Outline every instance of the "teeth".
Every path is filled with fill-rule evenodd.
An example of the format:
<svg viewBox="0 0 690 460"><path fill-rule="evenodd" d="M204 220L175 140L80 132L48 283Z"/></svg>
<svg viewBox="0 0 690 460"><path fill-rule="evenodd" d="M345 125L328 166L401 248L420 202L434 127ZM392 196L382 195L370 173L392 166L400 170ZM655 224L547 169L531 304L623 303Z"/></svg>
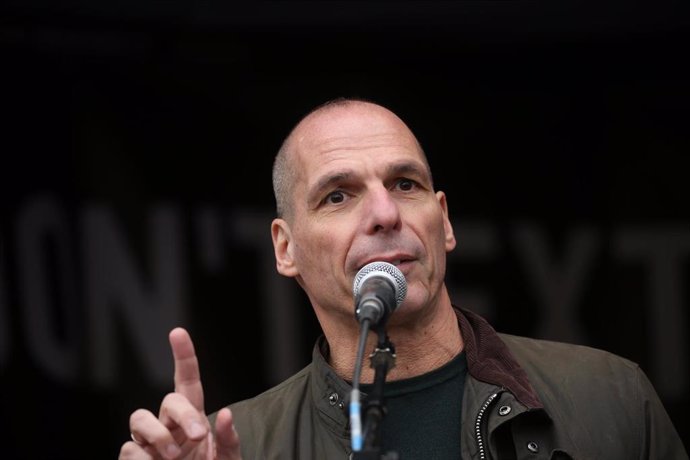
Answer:
<svg viewBox="0 0 690 460"><path fill-rule="evenodd" d="M400 265L401 261L402 260L398 259L391 262L394 266Z"/></svg>

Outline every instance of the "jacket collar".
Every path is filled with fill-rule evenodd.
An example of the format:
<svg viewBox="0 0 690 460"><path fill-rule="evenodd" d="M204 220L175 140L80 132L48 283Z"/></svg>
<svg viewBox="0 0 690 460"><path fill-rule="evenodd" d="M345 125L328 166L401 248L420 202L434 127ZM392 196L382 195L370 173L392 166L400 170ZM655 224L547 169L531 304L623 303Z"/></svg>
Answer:
<svg viewBox="0 0 690 460"><path fill-rule="evenodd" d="M475 379L507 389L528 409L538 409L543 407L526 374L507 347L490 324L480 316L472 312L453 305L454 310L458 319L464 345L468 366L468 371Z"/></svg>
<svg viewBox="0 0 690 460"><path fill-rule="evenodd" d="M501 338L485 319L470 311L453 306L463 338L469 373L474 379L508 390L528 410L544 408L542 404L529 381L526 373L520 366ZM324 336L320 336L314 348L311 373L313 382L312 395L321 414L326 417L327 423L342 430L346 429L349 398L351 388L350 384L339 377L327 362L329 348Z"/></svg>

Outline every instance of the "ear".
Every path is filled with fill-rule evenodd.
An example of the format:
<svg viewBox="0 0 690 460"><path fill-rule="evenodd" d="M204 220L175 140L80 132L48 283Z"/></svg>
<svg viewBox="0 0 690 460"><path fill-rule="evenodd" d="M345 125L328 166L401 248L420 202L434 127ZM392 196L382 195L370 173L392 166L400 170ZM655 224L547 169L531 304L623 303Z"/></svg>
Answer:
<svg viewBox="0 0 690 460"><path fill-rule="evenodd" d="M445 193L440 191L436 193L436 195L442 210L445 236L445 246L446 252L452 251L456 246L456 241L451 223L450 223L447 204Z"/></svg>
<svg viewBox="0 0 690 460"><path fill-rule="evenodd" d="M282 275L289 277L296 277L299 273L294 260L292 239L290 227L288 223L283 219L277 218L272 221L271 227L271 231L275 255L277 271Z"/></svg>

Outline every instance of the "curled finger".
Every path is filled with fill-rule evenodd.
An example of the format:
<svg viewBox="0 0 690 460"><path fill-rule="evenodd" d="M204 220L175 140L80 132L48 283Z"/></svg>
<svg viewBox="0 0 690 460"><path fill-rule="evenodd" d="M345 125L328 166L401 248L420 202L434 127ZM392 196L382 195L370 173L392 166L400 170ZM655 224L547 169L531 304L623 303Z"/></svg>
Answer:
<svg viewBox="0 0 690 460"><path fill-rule="evenodd" d="M157 453L166 459L172 459L177 457L181 452L180 448L169 429L151 412L143 409L139 409L130 415L130 428L132 440L132 444L139 446L143 451Z"/></svg>
<svg viewBox="0 0 690 460"><path fill-rule="evenodd" d="M117 460L152 460L156 458L157 453L154 447L150 445L141 445L134 441L127 441L122 446Z"/></svg>
<svg viewBox="0 0 690 460"><path fill-rule="evenodd" d="M184 396L177 392L169 393L163 400L159 414L159 418L164 425L172 429L179 427L183 431L185 436L191 441L198 442L204 439L209 430L209 426L208 421L205 415L195 408L193 404Z"/></svg>

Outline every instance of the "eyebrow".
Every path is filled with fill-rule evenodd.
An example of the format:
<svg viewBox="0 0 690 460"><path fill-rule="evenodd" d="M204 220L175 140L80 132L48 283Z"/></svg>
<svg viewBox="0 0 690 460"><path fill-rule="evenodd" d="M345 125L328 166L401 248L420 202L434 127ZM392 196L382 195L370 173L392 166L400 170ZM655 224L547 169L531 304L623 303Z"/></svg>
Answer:
<svg viewBox="0 0 690 460"><path fill-rule="evenodd" d="M320 178L312 189L308 193L308 203L311 203L316 200L322 195L324 191L330 188L335 184L348 180L355 176L354 172L347 170L349 171L338 171Z"/></svg>
<svg viewBox="0 0 690 460"><path fill-rule="evenodd" d="M387 168L388 175L414 174L421 178L425 178L430 179L430 172L427 167L423 167L420 163L408 161L402 161L404 162L395 163L391 165Z"/></svg>

